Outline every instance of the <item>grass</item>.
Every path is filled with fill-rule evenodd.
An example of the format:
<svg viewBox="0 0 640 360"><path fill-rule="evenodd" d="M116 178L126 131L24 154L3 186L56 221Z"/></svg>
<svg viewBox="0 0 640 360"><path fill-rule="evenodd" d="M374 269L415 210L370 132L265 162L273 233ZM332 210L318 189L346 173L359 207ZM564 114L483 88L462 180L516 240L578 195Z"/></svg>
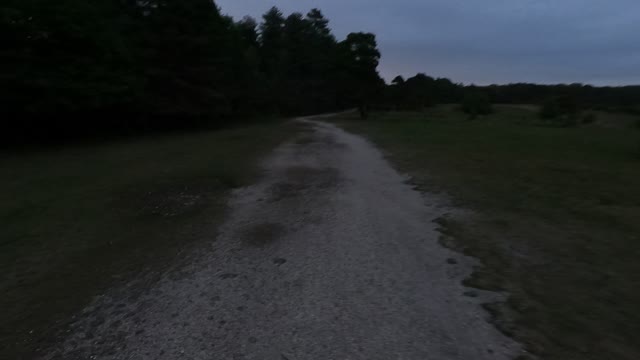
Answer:
<svg viewBox="0 0 640 360"><path fill-rule="evenodd" d="M456 204L476 210L474 216L441 218L444 243L481 259L484 265L467 281L467 285L496 290L507 290L511 294L507 304L486 304L499 328L524 343L529 351L545 359L557 360L590 359L639 359L640 350L636 335L640 332L640 242L640 162L637 157L640 130L622 126L610 126L617 116L598 113L598 118L608 126L591 125L572 128L554 128L540 125L534 109L524 106L497 106L495 114L471 121L453 105L434 107L422 113L376 113L369 122L346 116L335 120L348 130L364 134L388 152L390 160L400 169L412 175L416 184L424 191L446 192Z"/></svg>
<svg viewBox="0 0 640 360"><path fill-rule="evenodd" d="M175 262L180 254L199 241L210 241L215 238L216 226L222 217L229 190L249 183L259 175L257 161L292 133L294 124L268 123L214 132L174 134L85 146L68 147L37 152L4 154L0 158L0 279L0 318L3 353L10 358L28 358L53 339L70 315L82 308L92 298L111 286L141 272L148 274L163 270L166 264Z"/></svg>

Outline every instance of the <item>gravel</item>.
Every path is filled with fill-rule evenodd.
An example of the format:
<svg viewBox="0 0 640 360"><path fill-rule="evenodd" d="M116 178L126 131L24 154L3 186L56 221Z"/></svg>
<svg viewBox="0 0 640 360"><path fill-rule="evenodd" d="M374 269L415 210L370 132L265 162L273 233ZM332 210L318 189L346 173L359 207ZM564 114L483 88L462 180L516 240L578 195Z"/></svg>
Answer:
<svg viewBox="0 0 640 360"><path fill-rule="evenodd" d="M500 300L503 296L482 291L478 297L463 296L471 291L460 283L470 273L475 261L443 247L438 243L439 233L433 220L453 211L441 197L416 192L369 142L325 122L300 119L313 130L309 141L291 142L280 147L264 161L264 179L253 186L237 190L233 195L227 219L217 235L212 235L210 245L193 254L193 260L183 271L167 274L140 296L130 296L132 286L118 289L96 299L73 326L67 339L49 352L45 359L364 359L368 360L411 359L511 359L522 353L521 347L488 324L488 313L480 307L483 302Z"/></svg>

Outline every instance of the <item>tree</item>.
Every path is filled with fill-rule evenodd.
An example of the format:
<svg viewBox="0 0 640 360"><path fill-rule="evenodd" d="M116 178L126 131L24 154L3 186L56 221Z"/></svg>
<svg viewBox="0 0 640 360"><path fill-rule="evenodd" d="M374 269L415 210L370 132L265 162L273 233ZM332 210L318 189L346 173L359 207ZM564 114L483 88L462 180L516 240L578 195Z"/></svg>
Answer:
<svg viewBox="0 0 640 360"><path fill-rule="evenodd" d="M327 20L319 9L313 9L306 15L306 19L310 24L310 32L306 38L310 58L308 72L306 75L307 80L306 92L308 101L312 104L309 110L315 113L325 111L322 109L336 109L338 102L336 88L338 86L336 72L337 66L338 44L329 27L329 20Z"/></svg>
<svg viewBox="0 0 640 360"><path fill-rule="evenodd" d="M285 18L278 8L272 7L268 12L263 15L263 21L259 28L260 28L260 46L264 67L264 71L269 75L274 76L279 73L280 69L279 63L281 59L281 54L284 44L284 34Z"/></svg>
<svg viewBox="0 0 640 360"><path fill-rule="evenodd" d="M335 39L331 33L331 31L328 26L329 22L324 16L320 9L314 8L306 14L306 19L310 22L316 34L319 38L323 38L331 41L335 41Z"/></svg>
<svg viewBox="0 0 640 360"><path fill-rule="evenodd" d="M381 56L377 46L376 38L373 33L350 33L344 41L340 43L341 54L342 86L344 91L343 96L348 99L357 104L361 117L368 118L369 103L371 99L384 84L377 71L377 67Z"/></svg>
<svg viewBox="0 0 640 360"><path fill-rule="evenodd" d="M4 65L0 68L0 98L3 111L16 121L9 122L20 134L38 133L48 137L62 136L81 137L90 133L150 131L232 121L258 113L265 114L283 113L292 115L328 111L355 106L366 116L368 105L384 85L376 70L380 56L373 34L353 33L339 43L331 32L328 21L319 9L312 9L305 15L296 13L286 16L275 7L265 13L260 24L254 19L246 17L236 22L230 16L223 16L211 0L6 0L0 7L0 56ZM51 122L52 116L65 120ZM13 139L12 131L2 131Z"/></svg>
<svg viewBox="0 0 640 360"><path fill-rule="evenodd" d="M426 107L433 105L435 102L435 79L422 73L420 73L408 79L407 79L404 85L405 91L404 90L405 97L404 106L409 109L416 110L422 110Z"/></svg>
<svg viewBox="0 0 640 360"><path fill-rule="evenodd" d="M283 15L278 8L272 7L268 12L263 15L263 21L260 27L260 56L262 64L261 69L265 76L268 102L271 107L271 111L279 113L282 105L278 93L284 87L282 82L286 69L286 61L284 49L284 28L285 20Z"/></svg>
<svg viewBox="0 0 640 360"><path fill-rule="evenodd" d="M254 48L258 48L259 44L258 24L256 20L250 16L246 16L236 24L237 29L245 44L249 46Z"/></svg>
<svg viewBox="0 0 640 360"><path fill-rule="evenodd" d="M139 59L140 71L146 75L148 86L145 90L145 108L156 107L157 114L173 117L182 115L199 116L210 114L227 115L231 110L231 101L227 89L235 81L233 71L234 60L238 58L234 44L233 22L221 16L217 7L210 0L166 0L159 3L144 17L142 37L138 46L143 50Z"/></svg>
<svg viewBox="0 0 640 360"><path fill-rule="evenodd" d="M405 80L402 76L398 75L392 80L391 84L397 86L402 86L405 84Z"/></svg>
<svg viewBox="0 0 640 360"><path fill-rule="evenodd" d="M400 76L395 78L387 89L386 99L393 102L396 109L416 110L420 110L438 103L446 103L459 102L461 99L462 86L455 84L448 79L444 78L439 78L435 79L423 73L420 73L406 80Z"/></svg>

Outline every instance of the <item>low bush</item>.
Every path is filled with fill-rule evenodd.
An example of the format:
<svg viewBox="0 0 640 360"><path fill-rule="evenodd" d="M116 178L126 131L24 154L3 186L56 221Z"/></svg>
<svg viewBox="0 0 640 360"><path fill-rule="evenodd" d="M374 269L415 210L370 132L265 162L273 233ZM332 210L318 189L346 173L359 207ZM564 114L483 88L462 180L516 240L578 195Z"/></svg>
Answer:
<svg viewBox="0 0 640 360"><path fill-rule="evenodd" d="M480 115L487 115L492 113L493 111L492 105L490 101L489 96L485 93L477 91L472 92L468 92L465 96L462 103L462 111L469 115L471 119L473 119Z"/></svg>
<svg viewBox="0 0 640 360"><path fill-rule="evenodd" d="M591 124L597 121L597 117L594 113L590 112L583 116L582 123L585 124Z"/></svg>

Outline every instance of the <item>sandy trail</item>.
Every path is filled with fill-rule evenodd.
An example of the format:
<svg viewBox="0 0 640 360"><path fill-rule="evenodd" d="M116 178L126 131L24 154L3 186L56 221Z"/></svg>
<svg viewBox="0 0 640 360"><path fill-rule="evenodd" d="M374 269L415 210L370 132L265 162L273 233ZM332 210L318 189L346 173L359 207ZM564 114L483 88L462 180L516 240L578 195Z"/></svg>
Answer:
<svg viewBox="0 0 640 360"><path fill-rule="evenodd" d="M129 298L125 289L98 298L75 325L67 340L48 355L46 359L297 359L470 359L511 359L520 353L520 347L487 322L488 317L479 304L496 294L481 292L478 298L463 296L467 290L459 281L469 274L472 261L439 245L437 227L432 221L450 211L438 197L419 194L386 161L378 150L365 140L324 122L304 120L311 129L296 142L281 146L264 163L266 174L260 183L237 191L233 197L228 218L216 240L198 254L186 270L178 274L168 274L143 295Z"/></svg>

